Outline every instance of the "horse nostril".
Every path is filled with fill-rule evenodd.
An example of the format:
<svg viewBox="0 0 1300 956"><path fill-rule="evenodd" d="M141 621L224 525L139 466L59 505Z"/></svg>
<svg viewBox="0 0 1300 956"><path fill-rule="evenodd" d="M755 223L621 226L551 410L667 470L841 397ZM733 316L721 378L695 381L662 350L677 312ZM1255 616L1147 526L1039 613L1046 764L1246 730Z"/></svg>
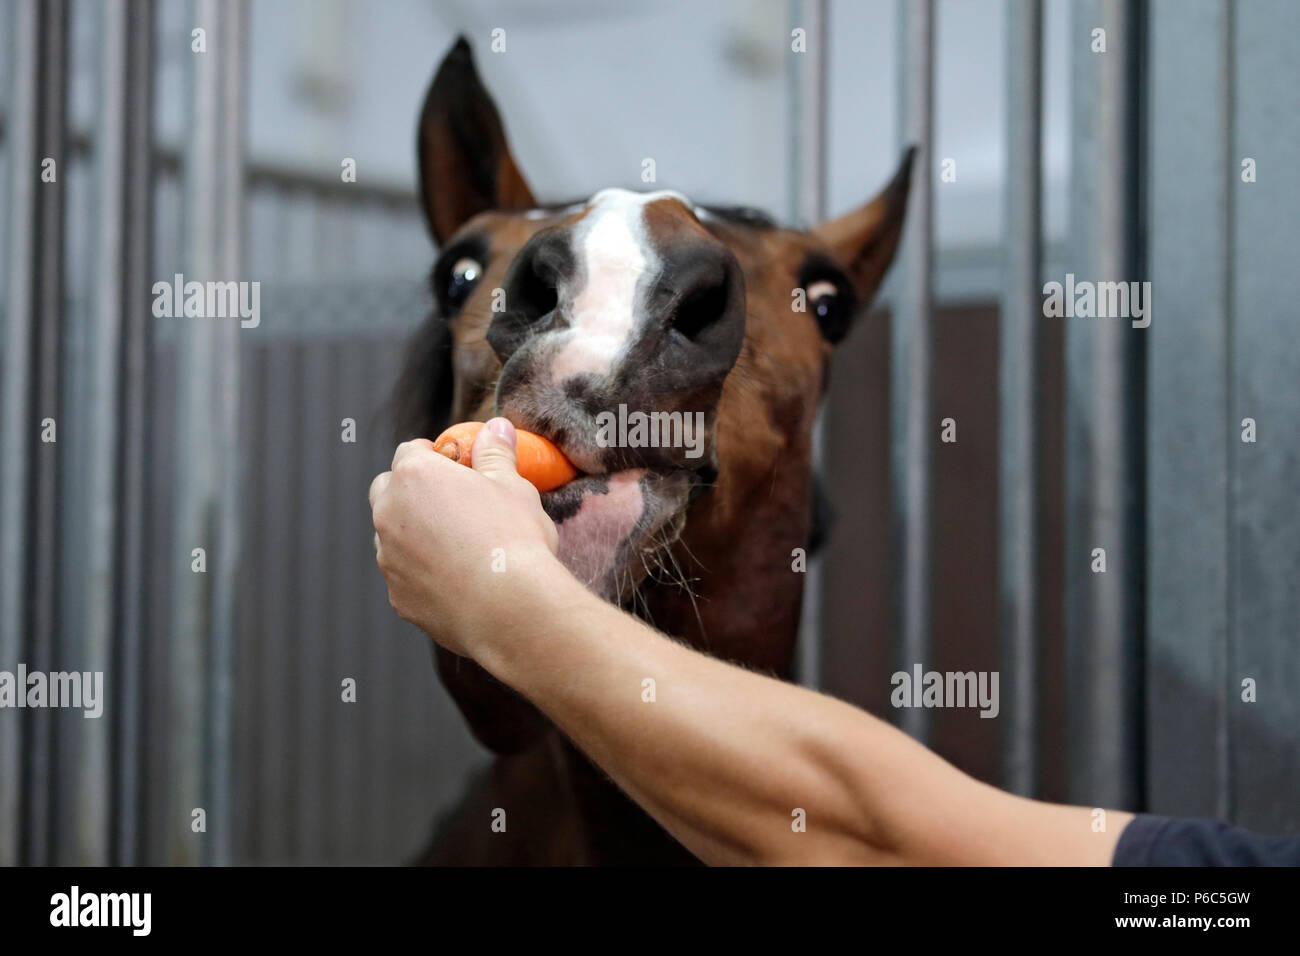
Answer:
<svg viewBox="0 0 1300 956"><path fill-rule="evenodd" d="M574 274L573 259L567 234L553 229L539 233L527 242L508 269L501 290L493 290L493 317L486 333L487 342L504 362L532 336L545 331L552 325L559 306L558 286ZM496 292L503 292L503 299L498 306Z"/></svg>
<svg viewBox="0 0 1300 956"><path fill-rule="evenodd" d="M530 268L523 270L519 276L519 280L510 293L506 307L518 313L530 322L534 322L548 315L556 309L558 302L557 284L551 276L550 270L545 268L540 261L534 260Z"/></svg>
<svg viewBox="0 0 1300 956"><path fill-rule="evenodd" d="M670 326L690 341L694 341L706 330L721 318L726 311L728 303L728 287L725 279L715 283L708 283L693 290L682 299L672 316Z"/></svg>

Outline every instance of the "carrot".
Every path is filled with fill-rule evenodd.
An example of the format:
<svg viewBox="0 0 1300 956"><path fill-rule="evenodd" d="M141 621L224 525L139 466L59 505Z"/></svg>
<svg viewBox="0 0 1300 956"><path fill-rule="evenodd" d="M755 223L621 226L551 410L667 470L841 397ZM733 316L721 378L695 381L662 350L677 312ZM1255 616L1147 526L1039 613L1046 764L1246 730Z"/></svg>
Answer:
<svg viewBox="0 0 1300 956"><path fill-rule="evenodd" d="M579 475L578 471L554 444L542 436L516 428L517 469L519 474L535 486L539 492L550 491L571 481ZM435 451L459 463L471 465L472 447L484 422L466 422L451 426L439 435L434 444Z"/></svg>

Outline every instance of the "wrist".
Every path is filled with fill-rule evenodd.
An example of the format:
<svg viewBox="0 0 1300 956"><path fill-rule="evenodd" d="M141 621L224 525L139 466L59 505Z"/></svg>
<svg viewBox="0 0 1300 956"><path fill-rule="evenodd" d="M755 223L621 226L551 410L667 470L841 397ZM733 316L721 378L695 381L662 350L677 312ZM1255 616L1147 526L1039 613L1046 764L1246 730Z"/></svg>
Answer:
<svg viewBox="0 0 1300 956"><path fill-rule="evenodd" d="M511 685L516 669L527 666L535 644L548 633L561 625L573 605L587 599L596 600L550 551L543 548L536 552L508 557L509 569L502 573L480 607L470 609L471 622L466 629L466 647L473 659L500 680Z"/></svg>

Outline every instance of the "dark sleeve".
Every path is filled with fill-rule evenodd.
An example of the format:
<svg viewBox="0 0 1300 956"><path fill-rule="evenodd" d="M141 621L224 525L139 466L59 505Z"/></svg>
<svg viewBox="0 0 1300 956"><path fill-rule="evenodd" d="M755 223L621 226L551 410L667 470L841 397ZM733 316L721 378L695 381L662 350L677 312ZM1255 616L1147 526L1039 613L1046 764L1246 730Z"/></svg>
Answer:
<svg viewBox="0 0 1300 956"><path fill-rule="evenodd" d="M1265 836L1217 820L1173 818L1151 815L1138 815L1128 825L1120 836L1113 859L1113 866L1300 866L1300 836Z"/></svg>

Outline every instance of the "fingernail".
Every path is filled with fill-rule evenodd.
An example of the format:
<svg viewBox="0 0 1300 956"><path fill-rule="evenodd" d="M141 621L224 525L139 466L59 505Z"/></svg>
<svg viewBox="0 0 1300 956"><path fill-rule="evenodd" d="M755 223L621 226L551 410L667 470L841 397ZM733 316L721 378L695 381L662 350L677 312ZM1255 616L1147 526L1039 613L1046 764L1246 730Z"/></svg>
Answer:
<svg viewBox="0 0 1300 956"><path fill-rule="evenodd" d="M492 419L487 422L487 428L495 435L499 437L512 447L515 445L516 439L515 429L513 425L509 420L502 417L498 417Z"/></svg>

